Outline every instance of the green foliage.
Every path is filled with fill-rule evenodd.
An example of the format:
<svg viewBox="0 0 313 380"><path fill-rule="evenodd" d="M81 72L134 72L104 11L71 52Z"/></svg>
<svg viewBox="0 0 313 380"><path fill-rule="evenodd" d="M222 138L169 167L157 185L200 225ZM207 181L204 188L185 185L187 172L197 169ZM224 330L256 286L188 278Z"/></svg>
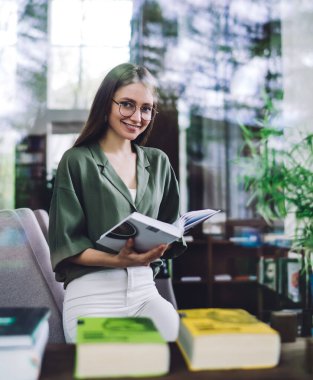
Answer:
<svg viewBox="0 0 313 380"><path fill-rule="evenodd" d="M293 214L296 222L294 238L294 248L308 254L313 251L313 133L309 133L294 143L287 143L284 138L284 131L271 126L271 116L274 111L271 103L269 101L262 121L258 121L258 128L251 128L241 125L242 134L244 142L240 157L237 161L242 170L242 180L245 189L250 195L248 206L254 206L258 214L262 216L269 224L276 220L285 218L289 214Z"/></svg>
<svg viewBox="0 0 313 380"><path fill-rule="evenodd" d="M22 58L19 62L17 73L19 83L23 89L27 94L28 99L32 102L31 106L34 110L39 106L44 105L46 101L47 83L47 64L48 30L48 2L45 0L26 0L19 2L18 22L19 27L18 29L19 53ZM42 53L38 56L38 50Z"/></svg>
<svg viewBox="0 0 313 380"><path fill-rule="evenodd" d="M268 102L262 120L257 120L257 128L250 128L243 125L240 125L244 142L240 159L237 161L241 167L243 175L242 178L245 190L251 195L248 201L248 206L253 206L256 210L270 225L272 221L285 217L287 213L285 201L285 176L286 172L285 157L286 152L281 149L277 149L277 145L274 140L278 140L283 136L283 131L270 126L271 122L272 103Z"/></svg>

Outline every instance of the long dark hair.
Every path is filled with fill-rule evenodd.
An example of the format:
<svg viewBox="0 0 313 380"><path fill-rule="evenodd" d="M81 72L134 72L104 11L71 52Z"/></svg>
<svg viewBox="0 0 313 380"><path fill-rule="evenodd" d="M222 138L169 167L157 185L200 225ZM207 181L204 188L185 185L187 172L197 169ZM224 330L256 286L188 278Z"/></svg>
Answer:
<svg viewBox="0 0 313 380"><path fill-rule="evenodd" d="M157 102L157 92L156 81L150 72L145 67L136 65L129 63L123 63L113 68L104 78L96 94L90 110L89 116L81 133L74 144L74 146L84 145L91 142L97 141L104 135L108 128L107 120L112 107L112 99L116 91L121 87L135 83L141 83L151 90L154 98L154 108L156 108ZM144 145L152 129L155 115L154 114L152 119L145 131L136 138L133 143Z"/></svg>

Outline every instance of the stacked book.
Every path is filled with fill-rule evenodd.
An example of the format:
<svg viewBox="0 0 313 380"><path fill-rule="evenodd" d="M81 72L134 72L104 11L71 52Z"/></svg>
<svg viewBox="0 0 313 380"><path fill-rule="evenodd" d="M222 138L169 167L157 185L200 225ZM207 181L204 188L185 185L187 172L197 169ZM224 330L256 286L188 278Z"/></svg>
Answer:
<svg viewBox="0 0 313 380"><path fill-rule="evenodd" d="M157 376L163 375L169 372L170 356L169 347L154 324L149 318L139 317L113 317L109 318L95 317L83 317L78 320L77 330L76 351L75 378L82 379L88 378L111 377L130 377Z"/></svg>
<svg viewBox="0 0 313 380"><path fill-rule="evenodd" d="M279 333L244 310L240 309L227 309L208 308L200 309L179 310L180 317L180 329L177 343L190 371L268 368L276 366L279 362L281 349L281 345ZM170 365L170 354L169 347L162 337L150 318L136 317L83 317L78 320L77 329L75 371L74 375L76 379L118 377L142 377L166 375L169 371Z"/></svg>
<svg viewBox="0 0 313 380"><path fill-rule="evenodd" d="M0 375L5 374L5 379L11 380L35 380L39 377L44 350L48 340L49 330L48 320L50 313L49 309L45 307L37 307L33 308L27 307L21 307L17 308L0 308Z"/></svg>
<svg viewBox="0 0 313 380"><path fill-rule="evenodd" d="M198 309L180 310L180 328L178 340L178 345L186 362L189 369L194 371L203 370L253 369L274 367L279 363L281 347L280 337L278 332L243 309L230 309L208 308L206 309Z"/></svg>

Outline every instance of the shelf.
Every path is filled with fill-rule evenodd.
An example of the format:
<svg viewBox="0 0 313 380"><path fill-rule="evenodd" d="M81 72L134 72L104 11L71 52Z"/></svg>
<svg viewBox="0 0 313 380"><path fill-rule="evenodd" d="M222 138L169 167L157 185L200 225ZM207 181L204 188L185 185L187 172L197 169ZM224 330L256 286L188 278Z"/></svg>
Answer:
<svg viewBox="0 0 313 380"><path fill-rule="evenodd" d="M268 245L254 246L241 245L237 243L227 240L224 236L201 235L197 234L192 241L187 242L187 251L181 256L173 260L172 265L173 270L172 275L173 285L179 308L212 307L238 307L243 308L256 315L261 315L263 304L263 293L266 293L258 283L258 269L260 257L282 254L285 254L282 248ZM201 281L182 281L180 277L192 277L197 276L201 278ZM229 274L230 279L226 279L216 280L213 276ZM254 276L251 278L245 278L245 276Z"/></svg>
<svg viewBox="0 0 313 380"><path fill-rule="evenodd" d="M46 135L27 135L16 147L15 172L15 186L17 190L15 196L15 207L18 208L27 207L33 209L39 209L37 208L47 209L49 200L48 191L46 185Z"/></svg>
<svg viewBox="0 0 313 380"><path fill-rule="evenodd" d="M207 244L205 240L201 239L196 239L192 240L186 240L187 246L188 244L197 245L202 245L202 246Z"/></svg>
<svg viewBox="0 0 313 380"><path fill-rule="evenodd" d="M231 285L236 284L254 284L259 282L256 280L252 280L246 279L248 280L240 279L233 279L231 280L213 280L214 285L215 284L219 284L223 285L227 284Z"/></svg>
<svg viewBox="0 0 313 380"><path fill-rule="evenodd" d="M40 162L39 163L31 162L33 163L18 162L18 160L16 160L16 166L35 167L39 167L37 166L45 168L45 164Z"/></svg>
<svg viewBox="0 0 313 380"><path fill-rule="evenodd" d="M192 281L175 280L172 281L174 285L182 285L180 284L189 285L202 284L206 285L208 284L208 280Z"/></svg>

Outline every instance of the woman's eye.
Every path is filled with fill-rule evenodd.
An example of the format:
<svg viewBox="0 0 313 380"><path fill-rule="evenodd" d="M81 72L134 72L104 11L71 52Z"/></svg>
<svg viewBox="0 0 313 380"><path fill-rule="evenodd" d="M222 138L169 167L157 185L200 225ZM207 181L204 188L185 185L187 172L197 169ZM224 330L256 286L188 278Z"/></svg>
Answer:
<svg viewBox="0 0 313 380"><path fill-rule="evenodd" d="M130 102L124 101L119 103L121 104L121 106L125 108L132 109L134 108L134 104Z"/></svg>
<svg viewBox="0 0 313 380"><path fill-rule="evenodd" d="M142 112L147 113L151 113L152 111L152 107L150 106L143 106L141 109Z"/></svg>

